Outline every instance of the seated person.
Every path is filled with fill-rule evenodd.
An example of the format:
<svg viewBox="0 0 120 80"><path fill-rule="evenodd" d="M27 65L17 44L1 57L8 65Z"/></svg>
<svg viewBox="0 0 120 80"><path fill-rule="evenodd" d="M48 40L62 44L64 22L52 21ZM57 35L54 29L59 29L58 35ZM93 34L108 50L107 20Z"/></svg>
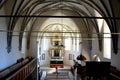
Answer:
<svg viewBox="0 0 120 80"><path fill-rule="evenodd" d="M73 60L74 62L74 66L73 64L74 69L78 68L77 69L82 67L81 64L80 65L77 61Z"/></svg>

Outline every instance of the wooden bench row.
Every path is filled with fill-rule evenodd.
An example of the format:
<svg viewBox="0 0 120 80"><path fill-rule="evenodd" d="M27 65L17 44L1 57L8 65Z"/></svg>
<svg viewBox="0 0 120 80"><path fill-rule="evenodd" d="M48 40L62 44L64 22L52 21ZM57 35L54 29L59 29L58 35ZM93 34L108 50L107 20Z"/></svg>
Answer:
<svg viewBox="0 0 120 80"><path fill-rule="evenodd" d="M119 71L116 67L112 66L111 65L110 72L110 76L111 80L120 80L120 69Z"/></svg>
<svg viewBox="0 0 120 80"><path fill-rule="evenodd" d="M23 60L24 61L19 62L4 70L0 72L0 80L24 80L33 70L34 72L35 67L36 69L37 63L37 59L31 59L27 58Z"/></svg>

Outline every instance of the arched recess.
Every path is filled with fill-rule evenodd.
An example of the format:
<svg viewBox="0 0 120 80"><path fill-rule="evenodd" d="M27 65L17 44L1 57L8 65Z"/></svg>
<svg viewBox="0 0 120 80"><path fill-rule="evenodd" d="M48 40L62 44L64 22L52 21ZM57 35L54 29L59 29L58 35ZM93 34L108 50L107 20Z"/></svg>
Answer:
<svg viewBox="0 0 120 80"><path fill-rule="evenodd" d="M96 55L99 59L98 61L105 60L105 59L110 60L111 58L111 53L112 49L111 51L112 46L111 48L112 43L111 40L112 42L111 33L111 32L106 21L104 19L100 20L102 19L98 20L99 29L101 36L102 36L100 40L103 42L101 44L103 48L102 51L99 51L97 48L98 44L97 46L97 42L94 41L93 44L92 48L93 47L92 51L93 49L92 53L94 54L92 56L94 61ZM99 39L98 37L96 40ZM96 45L95 46L95 44L96 44Z"/></svg>
<svg viewBox="0 0 120 80"><path fill-rule="evenodd" d="M96 20L98 25L98 26L101 37L102 38L98 38L101 40L101 44L98 45L101 45L102 49L103 48L101 52L102 54L103 52L102 57L104 58L111 59L111 40L112 40L111 36L111 32L109 27L109 23L108 25L106 19L98 19ZM95 15L101 17L102 17L102 15L95 11ZM95 54L99 57L100 57L99 54L100 53Z"/></svg>
<svg viewBox="0 0 120 80"><path fill-rule="evenodd" d="M71 54L72 55L74 55L74 51L73 48L77 45L73 42L77 39L80 39L79 37L81 36L79 33L75 32L77 29L76 30L69 26L65 24L57 23L52 23L54 24L50 24L42 29L39 29L43 31L42 32L38 34L38 40L37 38L38 46L38 58L40 59L41 56L42 58L42 54L46 52L47 52L46 55L46 57L48 57L46 63L46 64L49 62L47 62L50 57L49 57L47 56L49 51L48 49L46 50L42 48L46 45L48 44L44 43L45 38L46 40L46 42L47 40L49 44L50 42L50 45L48 47L50 48L55 45L51 42L55 40L54 38L57 37L59 37L59 40L61 40L62 44L60 42L60 45L62 45L66 47L68 46L65 46L65 41L66 39L70 39L71 40L70 45L71 43L71 50L70 48ZM68 61L69 64L70 60L68 60L68 56L68 53L66 53L66 56L63 57L66 57L67 56L67 58L65 58L63 59L67 59L65 60L63 61L67 61L66 60ZM44 62L41 62L41 66L43 63ZM72 64L71 62L69 65ZM82 40L78 40L80 41Z"/></svg>

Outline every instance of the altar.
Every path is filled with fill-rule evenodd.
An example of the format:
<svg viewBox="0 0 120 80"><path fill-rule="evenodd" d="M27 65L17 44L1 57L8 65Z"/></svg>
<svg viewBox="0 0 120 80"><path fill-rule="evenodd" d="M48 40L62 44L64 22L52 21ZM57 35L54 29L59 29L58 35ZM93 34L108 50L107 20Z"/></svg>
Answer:
<svg viewBox="0 0 120 80"><path fill-rule="evenodd" d="M63 59L51 59L50 62L50 68L63 68L64 67L63 64Z"/></svg>
<svg viewBox="0 0 120 80"><path fill-rule="evenodd" d="M59 47L53 47L55 48L50 48L49 54L51 58L50 61L50 68L63 68L64 67L63 64L64 50L63 48Z"/></svg>

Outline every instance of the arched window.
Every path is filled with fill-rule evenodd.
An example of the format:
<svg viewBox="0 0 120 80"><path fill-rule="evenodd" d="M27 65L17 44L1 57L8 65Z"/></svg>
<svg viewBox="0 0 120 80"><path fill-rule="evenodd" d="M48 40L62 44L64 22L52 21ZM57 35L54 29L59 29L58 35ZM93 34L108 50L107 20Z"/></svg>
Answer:
<svg viewBox="0 0 120 80"><path fill-rule="evenodd" d="M104 24L103 29L103 33L104 31L103 38L104 36L103 41L103 57L109 59L111 59L111 37L110 30L106 22L104 20L103 26Z"/></svg>
<svg viewBox="0 0 120 80"><path fill-rule="evenodd" d="M66 38L65 41L65 50L71 50L71 42L72 42L71 38Z"/></svg>
<svg viewBox="0 0 120 80"><path fill-rule="evenodd" d="M44 37L42 40L42 44L43 50L48 50L49 48L50 42L48 38Z"/></svg>

